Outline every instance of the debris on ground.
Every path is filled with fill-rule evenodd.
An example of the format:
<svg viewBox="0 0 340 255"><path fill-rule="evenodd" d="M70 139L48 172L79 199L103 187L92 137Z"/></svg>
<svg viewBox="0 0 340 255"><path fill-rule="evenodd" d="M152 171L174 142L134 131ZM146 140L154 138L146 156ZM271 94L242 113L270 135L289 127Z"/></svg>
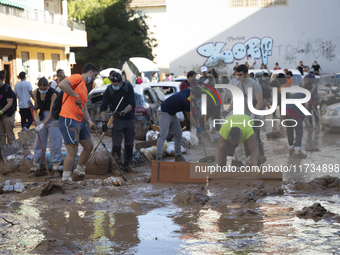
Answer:
<svg viewBox="0 0 340 255"><path fill-rule="evenodd" d="M174 141L172 141L168 142L168 143L166 151L166 155L173 156L175 156L175 146ZM186 150L181 144L181 152L182 154L186 154Z"/></svg>
<svg viewBox="0 0 340 255"><path fill-rule="evenodd" d="M147 130L146 137L146 141L157 140L160 132L158 131L149 130L148 132Z"/></svg>
<svg viewBox="0 0 340 255"><path fill-rule="evenodd" d="M53 194L64 194L65 192L64 188L56 184L55 182L51 181L50 182L44 185L40 193L40 196L47 196Z"/></svg>
<svg viewBox="0 0 340 255"><path fill-rule="evenodd" d="M319 178L315 178L311 181L307 183L305 182L297 182L292 185L291 188L297 190L324 190L334 188L340 189L340 179L336 177L333 177L328 175Z"/></svg>
<svg viewBox="0 0 340 255"><path fill-rule="evenodd" d="M124 182L122 178L118 177L114 177L112 176L108 178L103 181L104 185L111 185L118 186L122 186Z"/></svg>
<svg viewBox="0 0 340 255"><path fill-rule="evenodd" d="M191 191L184 191L178 194L174 197L172 201L174 204L181 205L205 205L210 199L210 197L208 195L201 191L193 191L189 190Z"/></svg>
<svg viewBox="0 0 340 255"><path fill-rule="evenodd" d="M102 149L97 149L93 157L87 166L85 170L86 174L95 175L103 175L107 174L110 170L111 159L110 156L104 148Z"/></svg>
<svg viewBox="0 0 340 255"><path fill-rule="evenodd" d="M335 214L330 212L319 203L314 203L313 205L309 207L305 207L301 210L297 212L296 211L296 216L300 218L308 219L312 219L316 221L318 221L322 219L322 218L328 220L335 220L339 221L340 217Z"/></svg>
<svg viewBox="0 0 340 255"><path fill-rule="evenodd" d="M20 160L13 155L9 155L11 156L6 157L2 164L0 164L0 172L4 175L11 173L13 173L17 172L20 168Z"/></svg>
<svg viewBox="0 0 340 255"><path fill-rule="evenodd" d="M25 191L25 188L24 184L19 181L10 180L6 180L2 188L0 193L7 193L16 192L21 193ZM1 187L1 183L0 185Z"/></svg>
<svg viewBox="0 0 340 255"><path fill-rule="evenodd" d="M199 140L197 136L193 133L189 131L184 131L182 134L182 145L186 148L191 148L196 149L198 145Z"/></svg>
<svg viewBox="0 0 340 255"><path fill-rule="evenodd" d="M31 253L34 254L66 254L64 255L73 254L81 254L84 250L79 246L73 242L66 239L64 240L59 240L55 238L50 238L50 239L42 241L43 242L39 243Z"/></svg>

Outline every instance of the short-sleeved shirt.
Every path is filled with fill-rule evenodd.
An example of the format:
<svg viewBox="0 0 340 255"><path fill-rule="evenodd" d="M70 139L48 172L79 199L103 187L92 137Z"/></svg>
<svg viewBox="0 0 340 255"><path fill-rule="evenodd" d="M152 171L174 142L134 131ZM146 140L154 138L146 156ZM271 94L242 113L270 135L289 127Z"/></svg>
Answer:
<svg viewBox="0 0 340 255"><path fill-rule="evenodd" d="M239 88L240 88L244 96L245 109L245 113L250 116L252 114L249 109L248 106L247 99L248 101L248 88L251 87L253 88L253 95L251 96L253 102L255 99L255 95L259 93L263 94L262 93L262 89L261 86L257 82L252 79L247 79L249 80L245 83L244 84L241 82L236 86Z"/></svg>
<svg viewBox="0 0 340 255"><path fill-rule="evenodd" d="M316 64L318 65L312 65L312 67L315 72L319 72L320 68L320 65Z"/></svg>
<svg viewBox="0 0 340 255"><path fill-rule="evenodd" d="M182 83L180 85L180 91L182 91L182 90L190 88L190 83L186 80L182 81Z"/></svg>
<svg viewBox="0 0 340 255"><path fill-rule="evenodd" d="M229 138L229 133L232 127L239 127L241 131L241 138L239 143L244 143L253 133L254 135L254 131L252 127L254 124L250 117L249 116L244 114L245 115L231 115L226 119L228 123L224 123L221 127L219 133L227 142Z"/></svg>
<svg viewBox="0 0 340 255"><path fill-rule="evenodd" d="M313 74L309 74L305 76L304 79L304 83L306 83L310 81L312 85L313 84L316 84L316 87L313 93L312 92L312 97L313 99L317 99L318 97L318 87L317 83L316 78Z"/></svg>
<svg viewBox="0 0 340 255"><path fill-rule="evenodd" d="M285 84L286 85L281 84L280 87L279 91L281 92L282 87L291 87L293 83L293 80L291 76L289 79L288 78Z"/></svg>
<svg viewBox="0 0 340 255"><path fill-rule="evenodd" d="M190 103L189 99L190 93L190 89L185 89L181 91L174 94L165 100L161 105L161 111L166 112L171 115L175 115L178 112L184 111L186 112L190 112Z"/></svg>
<svg viewBox="0 0 340 255"><path fill-rule="evenodd" d="M7 104L7 99L11 99L10 98L14 99L13 91L12 90L10 86L10 85L7 84L7 86L8 88L6 92L6 84L4 83L0 88L0 96L1 94L0 103L0 110L2 110ZM10 117L13 115L13 110L11 109L12 107L5 112L4 113L5 116ZM16 110L15 108L14 112ZM27 106L27 101L26 104Z"/></svg>
<svg viewBox="0 0 340 255"><path fill-rule="evenodd" d="M31 97L29 92L32 91L32 87L30 82L25 80L19 82L15 85L14 90L17 95L19 99L19 108L21 109L28 108L27 103L30 99Z"/></svg>
<svg viewBox="0 0 340 255"><path fill-rule="evenodd" d="M63 96L62 102L63 102L60 113L59 115L65 118L68 118L73 119L79 122L82 121L83 115L82 111L79 108L75 103L75 98L72 96L68 96L68 94L64 93ZM85 82L80 74L74 74L67 78L66 79L70 81L72 89L79 95L82 103L82 107L84 110L84 103L87 102L87 98L88 92ZM76 85L79 84L78 86Z"/></svg>

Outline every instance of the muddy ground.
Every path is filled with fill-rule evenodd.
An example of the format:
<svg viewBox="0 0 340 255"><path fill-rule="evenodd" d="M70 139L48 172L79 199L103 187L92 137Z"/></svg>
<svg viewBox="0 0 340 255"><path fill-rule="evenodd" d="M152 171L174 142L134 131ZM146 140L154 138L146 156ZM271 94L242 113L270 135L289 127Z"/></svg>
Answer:
<svg viewBox="0 0 340 255"><path fill-rule="evenodd" d="M107 185L103 182L110 174L102 176L86 175L86 180L78 183L55 181L52 195L39 196L47 183L43 177L29 177L24 173L13 173L0 177L0 183L9 180L21 181L25 186L25 192L0 194L0 246L1 254L334 254L340 254L340 200L339 193L340 187L339 172L331 171L313 171L284 173L283 180L239 179L214 179L207 184L159 184L149 183L150 165L138 166L139 174L127 174L128 182L123 182L121 186ZM339 164L340 140L338 135L315 129L304 128L304 148L311 148L306 159L299 159L289 156L285 132L281 129L283 136L277 139L268 140L265 135L271 129L264 129L262 134L267 160L266 164L280 165L327 164ZM205 155L200 145L196 150L192 150L186 155L187 159L196 160ZM214 154L216 145L206 139L208 156ZM244 159L243 149L239 147L238 154ZM110 140L106 138L107 144L110 148Z"/></svg>

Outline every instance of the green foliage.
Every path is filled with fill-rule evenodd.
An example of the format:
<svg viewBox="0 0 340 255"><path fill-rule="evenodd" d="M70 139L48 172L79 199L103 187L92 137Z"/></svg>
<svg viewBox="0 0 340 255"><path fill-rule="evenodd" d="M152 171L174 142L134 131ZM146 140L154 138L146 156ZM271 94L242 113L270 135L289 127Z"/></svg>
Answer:
<svg viewBox="0 0 340 255"><path fill-rule="evenodd" d="M80 21L85 20L88 42L88 48L72 48L72 51L76 52L76 57L77 61L86 62L91 62L102 68L115 67L119 63L126 60L131 57L145 57L153 61L152 48L157 46L155 39L151 38L147 28L149 28L145 21L148 16L141 15L134 10L127 8L131 0L88 0L82 1L74 0L68 2L69 17Z"/></svg>

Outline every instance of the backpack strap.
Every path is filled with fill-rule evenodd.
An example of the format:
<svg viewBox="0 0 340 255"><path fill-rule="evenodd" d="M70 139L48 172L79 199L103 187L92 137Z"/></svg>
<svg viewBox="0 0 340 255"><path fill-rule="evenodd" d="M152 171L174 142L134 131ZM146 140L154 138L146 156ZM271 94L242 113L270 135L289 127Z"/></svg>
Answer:
<svg viewBox="0 0 340 255"><path fill-rule="evenodd" d="M78 85L83 81L81 80L75 87L73 90L74 91ZM69 94L68 94L64 101L63 103L62 101L62 104L66 101L69 96Z"/></svg>

